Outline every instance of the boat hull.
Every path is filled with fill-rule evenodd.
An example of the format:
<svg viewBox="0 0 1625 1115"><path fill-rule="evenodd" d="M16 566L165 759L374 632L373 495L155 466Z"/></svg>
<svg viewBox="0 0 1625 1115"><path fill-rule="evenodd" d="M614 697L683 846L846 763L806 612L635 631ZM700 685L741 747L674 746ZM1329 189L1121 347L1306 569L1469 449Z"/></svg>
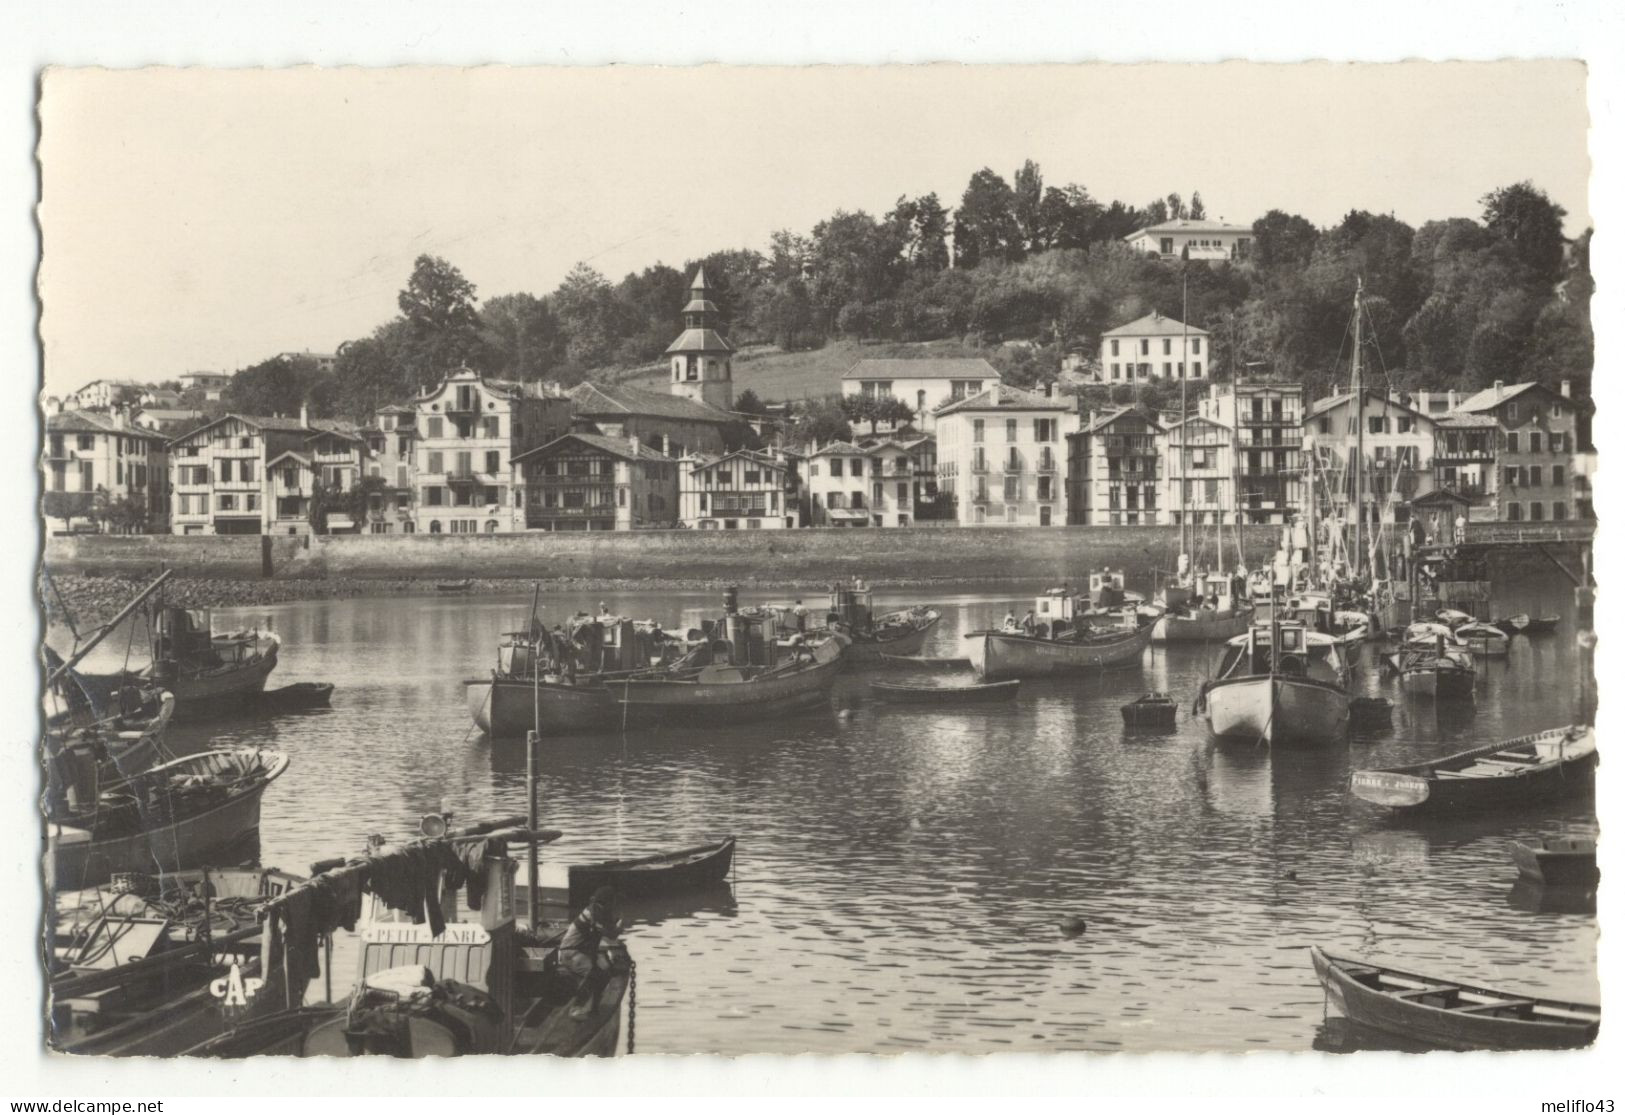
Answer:
<svg viewBox="0 0 1625 1115"><path fill-rule="evenodd" d="M571 910L585 908L595 890L603 886L611 886L623 897L637 898L702 887L726 880L732 866L737 839L731 836L721 842L643 859L570 866L568 870L568 899Z"/></svg>
<svg viewBox="0 0 1625 1115"><path fill-rule="evenodd" d="M1543 846L1532 846L1514 842L1510 846L1511 854L1522 878L1542 886L1595 888L1601 880L1596 860L1595 843L1591 841L1560 841L1563 847L1553 848L1550 842Z"/></svg>
<svg viewBox="0 0 1625 1115"><path fill-rule="evenodd" d="M1261 675L1212 682L1205 694L1207 717L1211 733L1217 738L1287 745L1321 745L1340 740L1349 720L1349 696L1340 686L1311 679Z"/></svg>
<svg viewBox="0 0 1625 1115"><path fill-rule="evenodd" d="M544 684L537 687L528 681L513 678L465 682L465 697L468 710L476 725L493 738L521 738L533 728L543 735L559 735L610 730L619 725L619 708L610 689L601 684L580 685ZM540 708L540 723L537 719L538 704Z"/></svg>
<svg viewBox="0 0 1625 1115"><path fill-rule="evenodd" d="M1155 643L1184 642L1222 642L1246 632L1252 621L1252 613L1245 611L1234 611L1222 614L1218 613L1190 616L1168 613L1153 623L1151 641Z"/></svg>
<svg viewBox="0 0 1625 1115"><path fill-rule="evenodd" d="M779 717L807 708L827 703L829 693L844 662L844 654L839 653L791 672L743 681L685 681L661 679L624 680L606 683L618 712L627 723L641 727L654 727L670 723L689 724L735 724Z"/></svg>
<svg viewBox="0 0 1625 1115"><path fill-rule="evenodd" d="M1593 738L1588 745L1583 736L1570 755L1550 732L1533 738L1539 742L1535 754L1545 747L1547 753L1538 764L1494 776L1459 776L1458 772L1473 765L1472 756L1493 758L1497 753L1515 748L1515 743L1496 744L1419 764L1387 769L1357 770L1350 776L1350 790L1360 799L1404 813L1486 811L1503 809L1590 793L1594 786L1594 772L1598 757Z"/></svg>
<svg viewBox="0 0 1625 1115"><path fill-rule="evenodd" d="M903 685L879 682L870 682L870 690L873 695L888 702L908 704L943 705L996 702L1012 700L1018 695L1020 683L1018 679L983 684L952 686Z"/></svg>
<svg viewBox="0 0 1625 1115"><path fill-rule="evenodd" d="M161 683L176 696L175 720L194 720L239 713L251 699L257 699L264 689L268 678L277 665L279 646L275 641L259 657L239 666L198 672L176 671Z"/></svg>
<svg viewBox="0 0 1625 1115"><path fill-rule="evenodd" d="M1454 700L1469 699L1474 696L1476 671L1452 668L1420 667L1401 671L1401 689L1408 694L1443 700Z"/></svg>
<svg viewBox="0 0 1625 1115"><path fill-rule="evenodd" d="M846 648L845 657L850 661L861 663L879 663L884 656L912 656L920 654L930 633L940 621L940 614L933 612L928 620L905 631L888 638L872 634L851 636L851 644Z"/></svg>
<svg viewBox="0 0 1625 1115"><path fill-rule="evenodd" d="M1572 1025L1559 1022L1497 1017L1487 1012L1468 1013L1427 1004L1419 996L1414 1000L1402 999L1363 984L1345 968L1352 963L1331 958L1316 947L1310 949L1314 969L1331 1003L1356 1023L1444 1048L1462 1050L1504 1050L1583 1047L1596 1039L1597 1023ZM1467 988L1475 996L1493 1001L1529 1002L1522 996L1479 988ZM1416 977L1419 985L1430 986L1423 977ZM1456 984L1430 984L1448 989Z"/></svg>
<svg viewBox="0 0 1625 1115"><path fill-rule="evenodd" d="M1145 625L1116 639L1085 642L1046 639L1021 634L987 631L973 633L967 637L970 663L977 674L988 680L1054 675L1099 669L1132 667L1140 664L1144 650L1150 644L1152 627Z"/></svg>

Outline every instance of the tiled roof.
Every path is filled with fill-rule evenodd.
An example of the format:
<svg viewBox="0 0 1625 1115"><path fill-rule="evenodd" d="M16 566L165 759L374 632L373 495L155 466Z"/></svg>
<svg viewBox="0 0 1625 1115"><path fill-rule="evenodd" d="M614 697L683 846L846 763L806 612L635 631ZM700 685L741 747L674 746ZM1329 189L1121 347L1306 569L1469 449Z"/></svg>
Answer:
<svg viewBox="0 0 1625 1115"><path fill-rule="evenodd" d="M1457 409L1463 412L1481 412L1491 410L1531 390L1541 390L1556 395L1543 385L1532 383L1502 385L1499 389L1492 387L1480 391L1460 403Z"/></svg>
<svg viewBox="0 0 1625 1115"><path fill-rule="evenodd" d="M627 460L668 461L673 459L640 442L635 452L631 439L615 438L598 434L582 433L566 433L550 442L514 456L512 460L516 462L541 455L568 440L576 441Z"/></svg>
<svg viewBox="0 0 1625 1115"><path fill-rule="evenodd" d="M1368 400L1375 399L1383 403L1386 409L1399 411L1435 422L1434 417L1416 409L1410 405L1393 399L1380 390L1368 388L1364 390ZM1304 417L1308 420L1353 400L1353 392L1342 392L1311 403Z"/></svg>
<svg viewBox="0 0 1625 1115"><path fill-rule="evenodd" d="M813 457L820 457L834 454L857 456L867 456L869 451L861 448L851 443L843 441L837 441L822 446L815 452L809 455Z"/></svg>
<svg viewBox="0 0 1625 1115"><path fill-rule="evenodd" d="M1152 313L1105 332L1102 336L1107 338L1130 336L1160 336L1185 333L1192 335L1206 336L1208 331L1196 326L1186 324L1176 319L1156 313Z"/></svg>
<svg viewBox="0 0 1625 1115"><path fill-rule="evenodd" d="M1441 427L1458 428L1496 428L1498 424L1495 419L1487 415L1479 414L1469 414L1458 412L1451 412L1439 416L1434 419L1437 425Z"/></svg>
<svg viewBox="0 0 1625 1115"><path fill-rule="evenodd" d="M842 379L879 379L916 378L973 379L1001 381L1000 373L984 358L934 357L913 358L877 358L860 360L842 375Z"/></svg>
<svg viewBox="0 0 1625 1115"><path fill-rule="evenodd" d="M266 432L309 433L311 429L297 418L287 418L279 416L259 416L231 413L201 424L170 439L171 444L191 437L202 431L231 419L235 419Z"/></svg>
<svg viewBox="0 0 1625 1115"><path fill-rule="evenodd" d="M678 396L631 387L582 383L567 393L574 402L577 413L586 416L644 415L682 420L729 424L735 417L725 412Z"/></svg>
<svg viewBox="0 0 1625 1115"><path fill-rule="evenodd" d="M110 417L95 412L67 411L46 417L46 432L84 433L104 433L153 440L166 440L161 434L139 427L118 427Z"/></svg>
<svg viewBox="0 0 1625 1115"><path fill-rule="evenodd" d="M309 456L294 450L289 449L282 452L268 462L267 467L269 468L285 458L292 458L309 467L311 460Z"/></svg>
<svg viewBox="0 0 1625 1115"><path fill-rule="evenodd" d="M1158 421L1150 415L1140 411L1132 406L1121 406L1097 415L1094 420L1085 425L1083 432L1088 433L1097 432L1122 417L1131 415L1142 419L1149 425L1155 429L1160 430L1164 429Z"/></svg>
<svg viewBox="0 0 1625 1115"><path fill-rule="evenodd" d="M951 402L937 409L936 415L940 417L964 410L1070 411L1074 401L1069 397L1059 395L1051 397L999 384L964 399Z"/></svg>
<svg viewBox="0 0 1625 1115"><path fill-rule="evenodd" d="M1138 230L1124 239L1133 239L1146 233L1184 233L1188 234L1211 233L1230 233L1252 236L1252 229L1247 226L1239 226L1216 221L1184 219L1174 219Z"/></svg>
<svg viewBox="0 0 1625 1115"><path fill-rule="evenodd" d="M682 352L696 352L707 353L711 352L732 353L736 349L719 332L711 328L691 328L686 330L664 350L666 354Z"/></svg>

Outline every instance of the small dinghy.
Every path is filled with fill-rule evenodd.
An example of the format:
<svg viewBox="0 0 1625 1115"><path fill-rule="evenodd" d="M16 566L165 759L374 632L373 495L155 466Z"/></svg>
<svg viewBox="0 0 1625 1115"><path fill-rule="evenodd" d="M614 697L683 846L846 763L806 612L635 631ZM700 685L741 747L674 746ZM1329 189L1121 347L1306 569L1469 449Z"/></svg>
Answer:
<svg viewBox="0 0 1625 1115"><path fill-rule="evenodd" d="M1600 877L1596 859L1596 844L1594 840L1578 838L1552 838L1531 845L1515 842L1511 844L1511 854L1522 878L1544 886L1593 888L1598 885Z"/></svg>
<svg viewBox="0 0 1625 1115"><path fill-rule="evenodd" d="M1522 632L1527 635L1549 634L1555 631L1561 621L1561 616L1553 615L1529 619Z"/></svg>
<svg viewBox="0 0 1625 1115"><path fill-rule="evenodd" d="M957 671L968 670L972 667L970 659L965 657L914 657L881 653L878 658L881 665L890 667L909 668L919 670Z"/></svg>
<svg viewBox="0 0 1625 1115"><path fill-rule="evenodd" d="M1177 714L1177 705L1166 693L1150 692L1140 698L1121 707L1121 711L1125 726L1132 729L1172 729L1175 725Z"/></svg>
<svg viewBox="0 0 1625 1115"><path fill-rule="evenodd" d="M464 592L469 590L473 583L472 579L466 578L460 580L444 581L436 582L436 590L442 592Z"/></svg>
<svg viewBox="0 0 1625 1115"><path fill-rule="evenodd" d="M568 871L570 909L584 909L596 889L609 885L626 897L642 897L683 891L719 883L727 878L732 866L737 838L731 835L719 842L640 858L569 866Z"/></svg>
<svg viewBox="0 0 1625 1115"><path fill-rule="evenodd" d="M274 712L294 711L330 707L334 686L330 683L303 682L265 691L259 697L260 708Z"/></svg>
<svg viewBox="0 0 1625 1115"><path fill-rule="evenodd" d="M1378 769L1356 770L1349 779L1352 793L1363 800L1400 811L1490 810L1503 809L1590 792L1598 756L1594 728L1587 726L1569 726L1488 745L1424 762Z"/></svg>
<svg viewBox="0 0 1625 1115"><path fill-rule="evenodd" d="M1574 1048L1594 1043L1600 1023L1600 1006L1558 1001L1475 986L1442 977L1407 972L1371 962L1334 957L1311 945L1310 952L1315 971L1331 1003L1354 1022L1436 1046L1456 1050L1500 1050Z"/></svg>
<svg viewBox="0 0 1625 1115"><path fill-rule="evenodd" d="M1015 699L1021 683L1018 679L989 683L949 686L913 685L882 682L870 682L870 690L873 695L890 702L917 704L965 704L1003 701Z"/></svg>
<svg viewBox="0 0 1625 1115"><path fill-rule="evenodd" d="M1530 616L1526 613L1521 613L1512 616L1491 621L1491 625L1499 629L1505 634L1510 637L1525 631L1530 622Z"/></svg>

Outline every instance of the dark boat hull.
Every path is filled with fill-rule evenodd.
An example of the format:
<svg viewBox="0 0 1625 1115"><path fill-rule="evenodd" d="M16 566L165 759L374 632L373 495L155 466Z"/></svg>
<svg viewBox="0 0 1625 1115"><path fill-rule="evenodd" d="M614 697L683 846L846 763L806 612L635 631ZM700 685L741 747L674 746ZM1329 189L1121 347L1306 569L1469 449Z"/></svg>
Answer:
<svg viewBox="0 0 1625 1115"><path fill-rule="evenodd" d="M464 682L466 704L475 723L492 738L523 738L528 731L536 729L543 735L558 735L607 731L619 726L619 708L610 689L598 682L575 685L545 683L537 686L525 679L496 679ZM539 704L540 720L536 717Z"/></svg>
<svg viewBox="0 0 1625 1115"><path fill-rule="evenodd" d="M1443 1048L1461 1050L1506 1050L1578 1048L1595 1041L1598 1023L1568 1022L1557 1016L1522 1018L1512 1017L1512 1004L1542 1004L1556 1011L1579 1014L1588 1009L1585 1005L1552 1003L1511 993L1465 985L1330 957L1315 946L1310 948L1314 969L1331 1003L1354 1022ZM1401 998L1363 983L1356 974L1374 971L1390 973L1417 985L1416 989L1439 988L1438 994ZM1438 1004L1462 999L1464 994L1472 1010L1450 1009ZM1498 1002L1510 1005L1499 1014L1482 1008Z"/></svg>
<svg viewBox="0 0 1625 1115"><path fill-rule="evenodd" d="M624 680L607 684L626 724L642 727L656 727L667 724L731 725L785 716L806 708L825 705L845 658L838 650L829 657L785 672L736 681L690 681L651 679Z"/></svg>
<svg viewBox="0 0 1625 1115"><path fill-rule="evenodd" d="M1019 679L999 682L959 686L915 686L878 682L870 682L870 692L883 700L895 703L936 705L985 703L1013 700L1019 692Z"/></svg>
<svg viewBox="0 0 1625 1115"><path fill-rule="evenodd" d="M971 666L978 674L988 680L1041 676L1110 668L1126 668L1140 665L1146 647L1150 644L1153 627L1147 623L1134 631L1111 636L1082 639L1051 639L999 631L981 631L968 634Z"/></svg>
<svg viewBox="0 0 1625 1115"><path fill-rule="evenodd" d="M1594 841L1547 841L1533 846L1515 842L1511 845L1511 854L1522 879L1544 886L1576 888L1595 888L1600 880Z"/></svg>
<svg viewBox="0 0 1625 1115"><path fill-rule="evenodd" d="M1594 746L1575 746L1573 755L1559 755L1523 768L1486 776L1463 775L1458 772L1470 765L1468 759L1492 759L1497 754L1518 748L1514 740L1403 767L1355 771L1350 777L1350 790L1360 799L1404 813L1483 811L1505 809L1587 794L1593 790L1597 752ZM1532 740L1541 740L1553 735L1546 733Z"/></svg>
<svg viewBox="0 0 1625 1115"><path fill-rule="evenodd" d="M725 880L732 868L737 838L730 836L722 841L670 853L637 859L570 866L568 870L568 899L571 910L585 907L596 889L610 885L624 897L635 898L701 888Z"/></svg>

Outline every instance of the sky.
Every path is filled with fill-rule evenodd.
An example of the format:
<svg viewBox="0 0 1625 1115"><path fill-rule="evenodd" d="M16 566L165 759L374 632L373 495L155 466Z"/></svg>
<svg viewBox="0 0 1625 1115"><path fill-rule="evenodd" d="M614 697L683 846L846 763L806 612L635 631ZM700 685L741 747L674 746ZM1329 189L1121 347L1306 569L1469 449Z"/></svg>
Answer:
<svg viewBox="0 0 1625 1115"><path fill-rule="evenodd" d="M283 351L327 351L391 318L414 259L425 251L452 261L485 297L518 291L546 294L581 260L614 279L661 261L674 265L724 247L766 248L773 229L805 231L839 208L885 213L900 195L933 192L952 205L981 166L1010 177L1027 157L1040 163L1047 184L1082 183L1096 198L1141 204L1170 192L1201 192L1210 217L1246 224L1275 207L1330 225L1352 208L1392 213L1409 222L1479 214L1487 190L1529 178L1567 210L1571 236L1589 226L1586 69L1578 62L745 68L49 70L42 85L41 138L45 394L62 394L96 378L167 379L191 369L235 369Z"/></svg>

